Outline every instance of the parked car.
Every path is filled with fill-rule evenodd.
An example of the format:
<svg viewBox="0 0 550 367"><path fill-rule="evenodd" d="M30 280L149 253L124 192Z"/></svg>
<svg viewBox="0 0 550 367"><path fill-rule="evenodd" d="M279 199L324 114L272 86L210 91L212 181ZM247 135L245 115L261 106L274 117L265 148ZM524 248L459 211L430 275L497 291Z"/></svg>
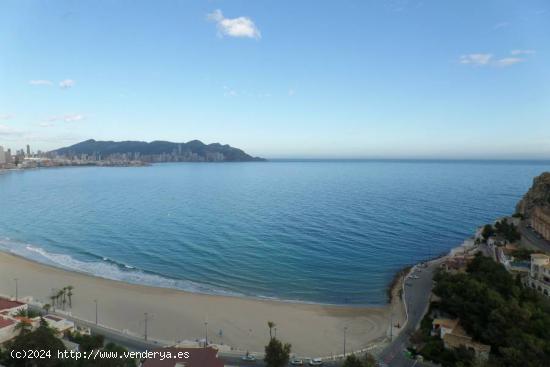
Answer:
<svg viewBox="0 0 550 367"><path fill-rule="evenodd" d="M243 361L252 362L256 360L256 357L254 355L247 353L247 354L241 357L241 358Z"/></svg>
<svg viewBox="0 0 550 367"><path fill-rule="evenodd" d="M292 365L297 366L302 366L304 363L302 359L295 358L290 361L291 366Z"/></svg>
<svg viewBox="0 0 550 367"><path fill-rule="evenodd" d="M307 363L311 366L320 366L324 363L323 362L320 358L316 358L312 359Z"/></svg>

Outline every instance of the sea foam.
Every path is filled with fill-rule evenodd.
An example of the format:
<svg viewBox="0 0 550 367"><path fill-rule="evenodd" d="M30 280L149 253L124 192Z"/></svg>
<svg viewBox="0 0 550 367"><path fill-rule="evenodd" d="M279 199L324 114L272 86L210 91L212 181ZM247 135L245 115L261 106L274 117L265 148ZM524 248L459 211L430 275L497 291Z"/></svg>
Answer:
<svg viewBox="0 0 550 367"><path fill-rule="evenodd" d="M144 271L133 266L115 261L107 257L103 257L98 261L83 261L66 254L61 254L47 251L40 247L31 244L15 241L7 237L0 239L0 251L7 252L33 261L67 270L81 273L111 280L120 281L133 284L176 289L190 292L217 295L244 296L241 294L211 287L187 280L175 279Z"/></svg>

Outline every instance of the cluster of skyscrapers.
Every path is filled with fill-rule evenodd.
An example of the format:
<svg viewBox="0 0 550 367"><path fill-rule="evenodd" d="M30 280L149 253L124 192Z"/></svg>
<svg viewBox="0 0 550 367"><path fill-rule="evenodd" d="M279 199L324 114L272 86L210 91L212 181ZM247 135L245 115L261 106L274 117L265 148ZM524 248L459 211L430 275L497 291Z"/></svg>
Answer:
<svg viewBox="0 0 550 367"><path fill-rule="evenodd" d="M17 150L13 155L11 149L6 149L2 146L0 146L0 168L16 168L18 165L23 163L25 159L33 157L31 150L30 145L26 145L26 149ZM40 151L38 154L42 154Z"/></svg>
<svg viewBox="0 0 550 367"><path fill-rule="evenodd" d="M60 155L50 152L41 152L43 151L32 152L30 145L26 145L26 149L17 150L14 155L10 149L6 149L0 145L0 169L22 169L42 167L77 166L138 166L146 164L138 160L132 160L124 155L109 156L107 159L103 159L99 154L86 155L88 154L74 155Z"/></svg>

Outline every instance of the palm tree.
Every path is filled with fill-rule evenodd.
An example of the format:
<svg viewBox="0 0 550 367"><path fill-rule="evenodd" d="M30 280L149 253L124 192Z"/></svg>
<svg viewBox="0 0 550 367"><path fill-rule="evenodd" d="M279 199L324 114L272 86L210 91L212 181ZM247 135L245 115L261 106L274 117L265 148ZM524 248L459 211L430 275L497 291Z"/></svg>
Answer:
<svg viewBox="0 0 550 367"><path fill-rule="evenodd" d="M63 287L62 290L63 292L62 301L65 305L66 302L67 288L68 287Z"/></svg>
<svg viewBox="0 0 550 367"><path fill-rule="evenodd" d="M62 305L62 304L61 300L64 294L64 291L62 290L58 290L58 292L56 296L58 302L58 306Z"/></svg>
<svg viewBox="0 0 550 367"><path fill-rule="evenodd" d="M56 299L56 295L52 294L49 298L50 298L52 307L53 309L53 311L55 311Z"/></svg>
<svg viewBox="0 0 550 367"><path fill-rule="evenodd" d="M71 285L70 285L66 287L67 289L67 295L69 303L69 307L72 308L72 298L73 294L72 290L75 288Z"/></svg>
<svg viewBox="0 0 550 367"><path fill-rule="evenodd" d="M42 307L45 312L48 313L49 313L49 311L51 307L51 305L49 304L44 304ZM52 298L51 296L50 298Z"/></svg>
<svg viewBox="0 0 550 367"><path fill-rule="evenodd" d="M267 323L269 328L270 338L271 339L273 339L272 334L272 329L277 325L272 321L268 321L268 323Z"/></svg>

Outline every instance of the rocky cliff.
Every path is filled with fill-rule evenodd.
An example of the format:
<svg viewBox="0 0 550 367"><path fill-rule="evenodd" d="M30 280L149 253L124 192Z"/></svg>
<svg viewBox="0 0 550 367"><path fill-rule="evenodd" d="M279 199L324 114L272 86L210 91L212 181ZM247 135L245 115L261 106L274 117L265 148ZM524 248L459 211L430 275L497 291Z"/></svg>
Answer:
<svg viewBox="0 0 550 367"><path fill-rule="evenodd" d="M543 207L550 208L550 172L546 172L533 179L533 185L516 206L516 212L523 214L526 218L530 217L532 212L535 207Z"/></svg>

